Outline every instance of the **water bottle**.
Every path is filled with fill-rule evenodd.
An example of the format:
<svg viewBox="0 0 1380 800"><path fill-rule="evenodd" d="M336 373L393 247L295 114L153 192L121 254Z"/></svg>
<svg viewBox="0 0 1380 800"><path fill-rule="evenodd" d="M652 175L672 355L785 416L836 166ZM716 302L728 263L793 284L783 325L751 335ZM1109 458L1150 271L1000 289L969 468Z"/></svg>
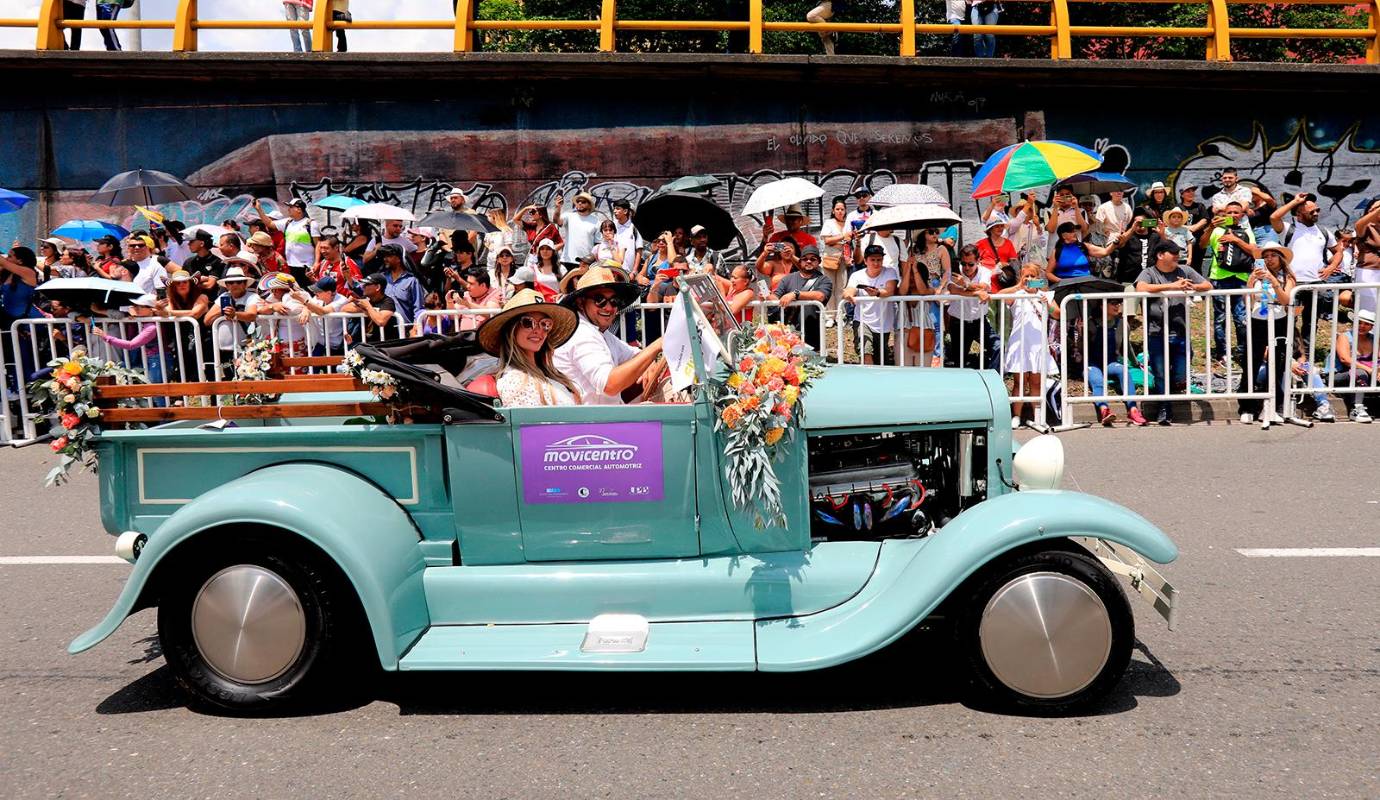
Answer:
<svg viewBox="0 0 1380 800"><path fill-rule="evenodd" d="M1270 281L1266 280L1261 283L1261 294L1258 311L1258 316L1263 319L1268 318L1270 313L1269 306L1275 302L1276 294L1273 285ZM1263 259L1257 259L1255 262L1255 269L1263 269L1265 268Z"/></svg>

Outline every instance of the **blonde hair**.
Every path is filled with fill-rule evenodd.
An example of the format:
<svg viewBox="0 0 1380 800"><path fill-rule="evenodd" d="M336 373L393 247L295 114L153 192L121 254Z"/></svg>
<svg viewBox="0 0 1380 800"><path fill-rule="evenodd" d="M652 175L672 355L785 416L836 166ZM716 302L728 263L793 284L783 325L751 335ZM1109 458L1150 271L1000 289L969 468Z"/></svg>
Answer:
<svg viewBox="0 0 1380 800"><path fill-rule="evenodd" d="M516 342L520 319L526 314L516 316L505 324L499 342L498 360L499 364L498 375L510 367L538 379L554 381L566 387L578 403L582 402L577 388L570 379L554 367L553 354L549 336L533 356Z"/></svg>

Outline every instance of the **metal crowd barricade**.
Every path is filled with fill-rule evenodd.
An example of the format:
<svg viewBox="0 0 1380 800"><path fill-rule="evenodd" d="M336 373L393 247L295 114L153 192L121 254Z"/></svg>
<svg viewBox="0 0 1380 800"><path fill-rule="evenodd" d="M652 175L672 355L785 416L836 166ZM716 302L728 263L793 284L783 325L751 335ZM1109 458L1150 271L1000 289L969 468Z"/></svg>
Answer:
<svg viewBox="0 0 1380 800"><path fill-rule="evenodd" d="M889 320L892 331L884 337L890 339L892 358L888 361L885 346L879 364L886 366L945 366L991 369L1005 374L1002 355L1007 349L1012 329L1012 308L1017 302L1038 302L1029 294L990 294L981 315L971 320L950 313L952 306L983 302L971 296L943 294L939 295L910 295L881 298L858 295L853 302L860 307L870 303L891 305ZM1020 378L1013 379L1009 387L1011 403L1034 403L1036 424L1048 425L1046 397L1054 370L1039 370L1040 384L1037 394L1026 394ZM844 308L841 304L837 312L835 362L841 364L848 361L845 344L853 342L855 363L862 363L857 338L847 322ZM1039 352L1050 353L1050 327L1047 311L1039 315ZM919 329L918 345L925 346L925 331L934 331L933 345L919 353L909 340L914 329Z"/></svg>
<svg viewBox="0 0 1380 800"><path fill-rule="evenodd" d="M1276 393L1276 346L1273 337L1264 346L1263 364L1257 361L1254 318L1261 296L1260 289L1242 288L1204 292L1168 292L1076 293L1065 296L1060 307L1060 372L1068 378L1080 379L1082 391L1074 393L1066 381L1063 390L1063 419L1070 420L1073 405L1147 401L1164 402L1223 399L1264 401L1265 409L1259 417L1263 427L1278 419L1272 412L1272 399ZM1184 359L1186 366L1184 392L1171 392L1173 353L1168 335L1151 337L1149 299L1167 300L1159 307L1161 332L1169 329L1170 304L1177 299L1184 305L1185 325ZM1230 313L1231 300L1226 301L1228 319L1224 327L1224 353L1213 352L1214 312L1211 297L1247 297L1243 366L1238 370L1232 355L1237 334ZM1139 346L1131 342L1133 327L1124 313L1111 322L1105 302L1112 299L1140 301L1142 311L1137 329L1142 334ZM1101 394L1094 394L1087 380L1088 365L1100 365L1105 377L1109 367L1120 364L1119 391L1113 394L1107 381ZM1116 325L1119 353L1108 353L1106 337L1094 344L1087 333L1091 327L1105 331L1110 323ZM1152 389L1149 385L1151 348L1160 348L1166 381ZM1193 392L1194 354L1203 354L1202 393ZM1215 391L1213 366L1220 359L1224 367L1225 390ZM1193 307L1195 299L1205 305L1200 332L1194 328ZM1076 354L1083 365L1083 375L1070 375L1070 358ZM1145 391L1138 391L1130 371L1142 369ZM1267 368L1263 381L1258 374L1261 366ZM1248 375L1257 375L1255 381L1243 380Z"/></svg>
<svg viewBox="0 0 1380 800"><path fill-rule="evenodd" d="M1302 321L1299 326L1290 325L1287 333L1286 350L1292 366L1285 374L1289 379L1285 389L1285 418L1296 417L1298 400L1308 395L1335 395L1342 399L1348 410L1365 401L1367 395L1380 393L1374 374L1375 362L1373 355L1370 365L1372 372L1359 368L1355 357L1358 332L1354 315L1347 330L1343 328L1342 292L1350 292L1352 308L1377 310L1380 283L1339 283L1335 284L1307 284L1295 286L1293 303L1304 310L1303 320L1315 320L1312 330L1305 330ZM1338 339L1348 338L1351 354L1350 363L1343 365L1337 354ZM1380 326L1372 326L1369 336L1373 354L1380 352ZM1321 330L1326 336L1325 347L1319 348L1318 335ZM1324 320L1319 317L1320 304L1323 310L1330 312L1330 319Z"/></svg>
<svg viewBox="0 0 1380 800"><path fill-rule="evenodd" d="M9 386L5 387L7 423L14 423L25 440L36 438L39 415L28 403L27 383L47 376L49 360L70 356L75 349L83 348L90 357L114 362L126 368L143 372L151 383L179 380L198 381L202 361L201 326L194 317L145 317L136 318L99 319L87 324L68 318L35 318L16 321L6 338L5 372L16 381L17 419L12 419L8 410ZM118 348L93 333L93 324L114 337L125 340L134 340L146 325L154 325L154 338L147 344L131 349ZM182 399L165 396L149 399L155 405L169 405Z"/></svg>
<svg viewBox="0 0 1380 800"><path fill-rule="evenodd" d="M246 340L260 340L276 336L289 342L288 354L294 356L346 356L356 341L354 331L359 330L359 341L382 341L409 336L409 328L396 313L387 326L377 329L371 340L365 333L365 314L361 312L334 312L324 315L313 314L306 323L301 323L291 316L259 314L252 323L246 324L223 318L216 319L211 330L211 360L206 363L209 375L228 377L231 366L243 350ZM217 345L225 335L232 344L232 348L222 349ZM337 326L341 336L336 342L332 341ZM242 329L246 335L239 335Z"/></svg>

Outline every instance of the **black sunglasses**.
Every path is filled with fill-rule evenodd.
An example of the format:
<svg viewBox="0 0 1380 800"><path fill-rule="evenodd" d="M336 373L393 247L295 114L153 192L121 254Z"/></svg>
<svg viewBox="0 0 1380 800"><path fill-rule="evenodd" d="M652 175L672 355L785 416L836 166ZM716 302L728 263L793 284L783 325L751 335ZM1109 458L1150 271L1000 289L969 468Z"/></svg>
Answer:
<svg viewBox="0 0 1380 800"><path fill-rule="evenodd" d="M620 310L626 307L627 303L622 299L613 294L609 296L591 297L587 298L598 307L603 308L612 308L615 310Z"/></svg>

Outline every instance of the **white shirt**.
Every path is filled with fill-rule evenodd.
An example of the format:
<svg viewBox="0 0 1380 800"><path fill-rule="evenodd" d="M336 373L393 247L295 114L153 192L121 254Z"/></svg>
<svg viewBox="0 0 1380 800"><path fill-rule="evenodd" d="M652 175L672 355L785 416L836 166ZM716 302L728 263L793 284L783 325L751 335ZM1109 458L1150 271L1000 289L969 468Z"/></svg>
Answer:
<svg viewBox="0 0 1380 800"><path fill-rule="evenodd" d="M638 258L643 242L631 219L625 223L615 223L616 228L615 239L620 243L624 250L624 269L631 274L635 271L638 264Z"/></svg>
<svg viewBox="0 0 1380 800"><path fill-rule="evenodd" d="M311 321L313 343L325 342L330 353L343 352L346 319L340 318L329 318L314 314ZM337 292L327 304L316 300L318 304L326 306L331 313L339 312L350 300Z"/></svg>
<svg viewBox="0 0 1380 800"><path fill-rule="evenodd" d="M638 351L620 339L611 331L601 331L581 313L576 331L566 343L557 348L553 355L554 367L575 382L584 405L623 405L623 400L618 396L608 396L603 392L611 372L615 367L632 359Z"/></svg>
<svg viewBox="0 0 1380 800"><path fill-rule="evenodd" d="M417 246L409 236L401 235L393 238L381 236L379 238L379 246L386 245L394 245L402 248L404 254L408 254L417 250Z"/></svg>
<svg viewBox="0 0 1380 800"><path fill-rule="evenodd" d="M884 270L889 269L899 273L899 269L901 261L901 241L895 234L887 237L883 237L869 231L858 246L864 253L867 246L876 245L883 247L885 251L883 265Z"/></svg>
<svg viewBox="0 0 1380 800"><path fill-rule="evenodd" d="M1295 220L1286 224L1280 238L1293 251L1293 258L1290 266L1298 283L1318 282L1322 280L1320 273L1328 264L1330 259L1326 250L1332 239L1327 231L1315 225L1304 225Z"/></svg>
<svg viewBox="0 0 1380 800"><path fill-rule="evenodd" d="M232 350L238 342L243 340L247 335L244 325L237 321L228 321L223 314L212 323L216 347L222 350ZM243 297L232 301L235 308L239 311L249 311L255 309L261 301L260 297L254 292L247 291ZM219 297L212 301L219 303Z"/></svg>
<svg viewBox="0 0 1380 800"><path fill-rule="evenodd" d="M1221 211L1229 202L1238 202L1245 208L1249 208L1252 197L1249 186L1238 183L1231 191L1223 190L1213 196L1211 205L1214 212Z"/></svg>
<svg viewBox="0 0 1380 800"><path fill-rule="evenodd" d="M896 304L890 301L870 302L864 300L856 304L858 320L870 331L882 333L891 331L894 327L895 310ZM869 286L879 289L883 288L888 281L895 281L899 285L900 276L896 269L884 266L875 278L868 275L867 269L858 270L849 277L847 287ZM857 292L857 297L875 297L871 293Z"/></svg>
<svg viewBox="0 0 1380 800"><path fill-rule="evenodd" d="M509 367L497 378L496 383L501 405L505 407L570 406L577 404L575 398L568 389L557 381L536 377L520 370Z"/></svg>
<svg viewBox="0 0 1380 800"><path fill-rule="evenodd" d="M562 215L561 228L564 243L561 256L562 261L575 262L587 255L592 251L599 236L599 227L603 219L601 215L592 211L585 216L575 212Z"/></svg>
<svg viewBox="0 0 1380 800"><path fill-rule="evenodd" d="M297 316L306 308L302 303L289 295L285 295L279 302L283 305L286 311L279 319L272 320L269 324L273 335L286 342L296 342L305 341L307 334L307 326L297 321Z"/></svg>
<svg viewBox="0 0 1380 800"><path fill-rule="evenodd" d="M832 256L836 257L841 255L842 249L842 244L831 246L826 243L826 237L838 237L844 234L844 227L848 222L840 223L831 216L823 222L817 238L821 259Z"/></svg>
<svg viewBox="0 0 1380 800"><path fill-rule="evenodd" d="M1108 240L1120 236L1129 226L1133 217L1132 206L1124 201L1118 205L1109 200L1102 203L1096 210L1094 216L1096 221L1102 223L1102 233Z"/></svg>
<svg viewBox="0 0 1380 800"><path fill-rule="evenodd" d="M284 252L285 258L289 265L295 266L312 265L315 261L315 250L312 239L320 236L319 226L309 217L296 220L286 219L275 221L285 238Z"/></svg>
<svg viewBox="0 0 1380 800"><path fill-rule="evenodd" d="M988 303L982 301L975 297L967 297L960 300L953 301L947 304L946 312L950 317L970 322L979 320L986 316L988 311ZM979 265L975 275L970 279L963 275L961 266L954 272L953 277L956 282L967 282L967 288L980 286L990 291L993 274L992 270Z"/></svg>
<svg viewBox="0 0 1380 800"><path fill-rule="evenodd" d="M139 266L138 273L134 277L133 283L137 286L146 294L154 294L156 290L165 287L169 275L166 270L158 260L156 256L151 255L142 261L138 262Z"/></svg>

